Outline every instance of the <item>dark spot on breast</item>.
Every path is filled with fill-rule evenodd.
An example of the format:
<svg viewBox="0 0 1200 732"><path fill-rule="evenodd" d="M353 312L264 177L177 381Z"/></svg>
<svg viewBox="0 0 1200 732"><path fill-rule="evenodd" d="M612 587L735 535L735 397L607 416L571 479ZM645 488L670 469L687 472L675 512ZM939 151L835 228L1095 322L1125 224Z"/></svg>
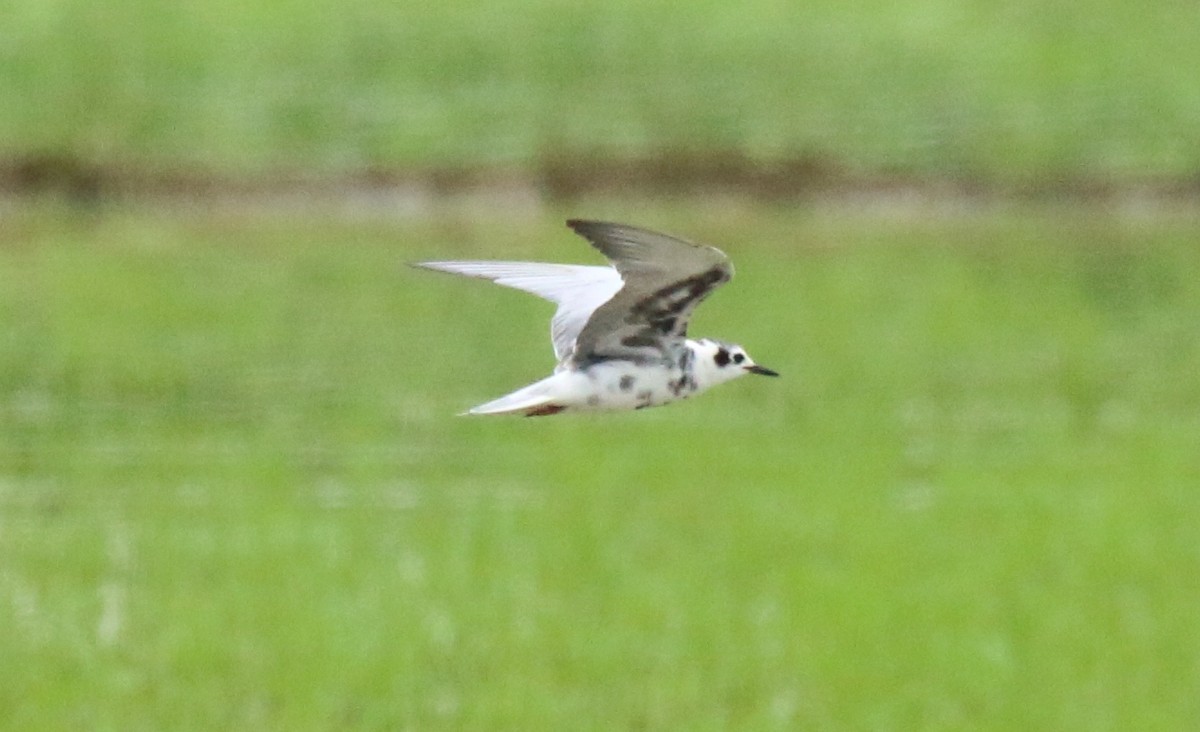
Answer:
<svg viewBox="0 0 1200 732"><path fill-rule="evenodd" d="M724 367L730 363L730 353L724 348L720 348L714 356L714 362L719 367Z"/></svg>
<svg viewBox="0 0 1200 732"><path fill-rule="evenodd" d="M697 384L690 374L685 374L678 379L668 383L668 388L673 395L677 397L681 396L685 390L690 392L696 390Z"/></svg>
<svg viewBox="0 0 1200 732"><path fill-rule="evenodd" d="M586 402L588 406L595 407L599 406L600 402L600 398L599 395L594 394L589 396L588 395Z"/></svg>
<svg viewBox="0 0 1200 732"><path fill-rule="evenodd" d="M619 389L623 392L627 392L633 389L636 383L636 379L631 375L623 375L619 381Z"/></svg>
<svg viewBox="0 0 1200 732"><path fill-rule="evenodd" d="M649 406L653 396L653 392L650 390L644 390L635 395L639 403L638 408Z"/></svg>

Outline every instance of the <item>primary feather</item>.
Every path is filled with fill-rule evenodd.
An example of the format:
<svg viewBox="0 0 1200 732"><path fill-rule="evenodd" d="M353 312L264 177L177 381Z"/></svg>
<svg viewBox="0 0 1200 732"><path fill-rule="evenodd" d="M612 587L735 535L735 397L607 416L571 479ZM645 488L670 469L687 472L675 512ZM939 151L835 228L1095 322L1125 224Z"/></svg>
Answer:
<svg viewBox="0 0 1200 732"><path fill-rule="evenodd" d="M551 336L556 358L560 363L570 357L576 340L594 311L621 289L623 282L618 272L611 267L507 261L434 261L416 264L424 268L489 280L501 285L531 293L556 304L558 308L551 321Z"/></svg>

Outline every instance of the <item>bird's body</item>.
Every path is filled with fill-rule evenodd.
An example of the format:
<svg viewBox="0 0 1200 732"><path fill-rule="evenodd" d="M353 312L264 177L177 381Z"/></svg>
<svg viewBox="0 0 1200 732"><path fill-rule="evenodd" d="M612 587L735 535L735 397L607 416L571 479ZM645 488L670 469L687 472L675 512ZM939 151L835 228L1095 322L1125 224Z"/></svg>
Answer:
<svg viewBox="0 0 1200 732"><path fill-rule="evenodd" d="M634 410L687 398L715 385L748 373L777 374L753 363L741 347L709 339L691 340L685 336L690 313L712 290L731 279L734 268L720 250L622 224L572 220L567 224L610 259L612 267L499 261L421 262L416 266L485 279L543 297L559 305L550 326L558 364L553 375L468 411L472 414L520 414L542 416L570 410Z"/></svg>

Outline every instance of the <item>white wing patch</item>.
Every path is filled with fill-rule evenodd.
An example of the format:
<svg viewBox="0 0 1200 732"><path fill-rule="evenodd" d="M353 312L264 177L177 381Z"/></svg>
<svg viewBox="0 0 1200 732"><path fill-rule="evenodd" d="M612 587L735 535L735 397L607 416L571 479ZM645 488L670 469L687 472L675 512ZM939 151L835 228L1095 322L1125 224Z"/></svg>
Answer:
<svg viewBox="0 0 1200 732"><path fill-rule="evenodd" d="M416 263L419 267L493 281L497 284L531 293L557 304L558 308L551 322L551 335L556 357L561 364L573 353L575 341L594 311L614 296L625 283L613 267L543 263L499 261L436 261Z"/></svg>

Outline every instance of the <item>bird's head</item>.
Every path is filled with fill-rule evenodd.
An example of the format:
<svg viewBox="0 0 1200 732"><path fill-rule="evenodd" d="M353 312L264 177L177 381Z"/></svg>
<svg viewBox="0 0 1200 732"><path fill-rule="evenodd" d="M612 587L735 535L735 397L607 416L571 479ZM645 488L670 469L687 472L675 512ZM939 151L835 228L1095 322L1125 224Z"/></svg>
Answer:
<svg viewBox="0 0 1200 732"><path fill-rule="evenodd" d="M698 380L708 384L717 384L749 374L757 374L767 376L779 376L777 372L758 365L751 359L742 346L711 339L701 339L692 343L695 360L694 367Z"/></svg>

